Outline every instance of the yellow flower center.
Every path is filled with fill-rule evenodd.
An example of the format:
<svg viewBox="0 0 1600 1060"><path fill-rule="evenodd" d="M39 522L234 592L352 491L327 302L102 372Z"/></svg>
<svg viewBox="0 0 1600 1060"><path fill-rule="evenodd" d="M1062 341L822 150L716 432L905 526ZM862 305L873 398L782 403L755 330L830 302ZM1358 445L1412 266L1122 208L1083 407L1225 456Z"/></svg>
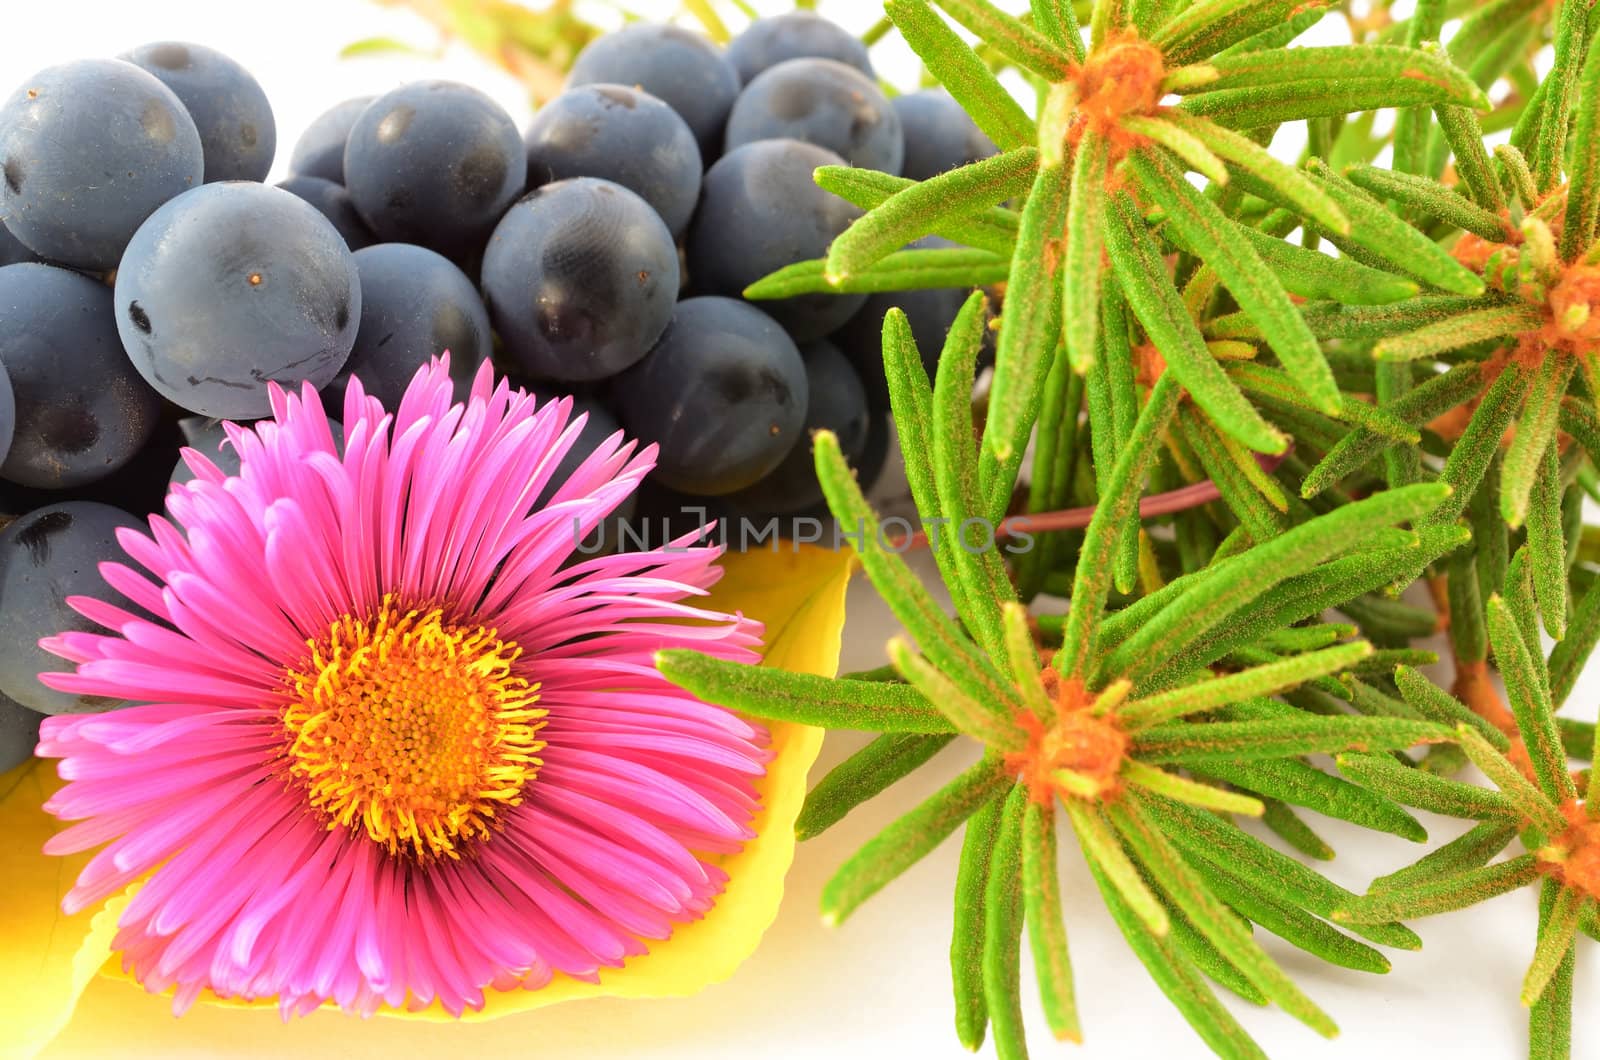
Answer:
<svg viewBox="0 0 1600 1060"><path fill-rule="evenodd" d="M310 657L302 668L285 672L287 704L282 713L288 774L304 788L310 805L326 817L328 826L359 829L391 854L459 858L463 843L488 838L497 812L517 804L542 762L537 756L545 744L535 736L547 711L536 706L539 688L511 672L521 648L497 638L495 630L447 623L441 611L402 610L388 597L372 618L341 617L320 641L309 641Z"/></svg>

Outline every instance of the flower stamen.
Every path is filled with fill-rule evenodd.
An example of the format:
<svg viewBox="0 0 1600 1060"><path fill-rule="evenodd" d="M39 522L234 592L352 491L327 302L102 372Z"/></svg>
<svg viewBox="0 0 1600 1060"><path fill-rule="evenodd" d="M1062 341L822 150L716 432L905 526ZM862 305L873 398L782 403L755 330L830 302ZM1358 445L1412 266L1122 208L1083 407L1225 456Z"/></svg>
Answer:
<svg viewBox="0 0 1600 1060"><path fill-rule="evenodd" d="M1583 803L1573 799L1561 807L1562 814L1569 821L1569 827L1536 852L1541 870L1563 884L1591 898L1600 899L1600 821L1587 816Z"/></svg>
<svg viewBox="0 0 1600 1060"><path fill-rule="evenodd" d="M543 763L536 755L546 745L535 736L547 711L536 707L539 687L513 674L512 665L522 653L516 645L498 639L493 629L447 623L441 610L403 610L388 596L372 618L341 617L322 640L309 642L310 656L303 667L285 672L287 704L282 713L289 776L303 787L309 804L327 819L327 826L363 831L392 855L458 858L465 841L488 839L497 811L520 804L522 791Z"/></svg>

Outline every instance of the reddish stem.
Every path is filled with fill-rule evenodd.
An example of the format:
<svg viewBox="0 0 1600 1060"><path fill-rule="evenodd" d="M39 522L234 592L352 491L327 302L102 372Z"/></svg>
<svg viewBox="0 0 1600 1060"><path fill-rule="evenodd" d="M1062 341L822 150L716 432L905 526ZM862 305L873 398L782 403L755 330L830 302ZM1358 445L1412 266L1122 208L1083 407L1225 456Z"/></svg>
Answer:
<svg viewBox="0 0 1600 1060"><path fill-rule="evenodd" d="M1003 519L996 531L996 539L1002 539L1020 532L1039 533L1087 528L1097 507L1089 506L1039 513L1027 513ZM1191 509L1220 499L1222 493L1210 478L1200 482L1141 498L1139 504L1139 516L1141 520ZM1255 454L1255 459L1266 473L1274 472L1292 450L1292 445L1282 453L1274 455ZM922 548L928 545L927 532L919 530L912 535L906 548Z"/></svg>

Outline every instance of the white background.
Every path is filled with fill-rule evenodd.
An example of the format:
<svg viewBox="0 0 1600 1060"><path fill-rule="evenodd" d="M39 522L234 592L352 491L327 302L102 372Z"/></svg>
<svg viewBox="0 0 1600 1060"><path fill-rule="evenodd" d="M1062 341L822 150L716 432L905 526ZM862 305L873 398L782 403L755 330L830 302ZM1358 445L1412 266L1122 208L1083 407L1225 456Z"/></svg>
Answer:
<svg viewBox="0 0 1600 1060"><path fill-rule="evenodd" d="M341 1017L319 1013L299 1028L279 1028L275 1017L242 1018L236 1056L506 1054L546 1058L802 1058L893 1055L939 1060L967 1056L954 1039L947 964L951 889L960 843L952 839L837 928L824 929L816 914L818 894L829 873L862 842L960 769L973 755L958 744L913 777L800 850L781 915L757 953L730 981L684 1001L575 1003L487 1027L409 1026L398 1053L395 1034L375 1028L372 1048L334 1053L319 1049L316 1028ZM435 58L337 59L338 49L352 41L382 34L433 48L434 34L411 14L357 0L7 0L0 5L0 81L6 90L40 66L77 57L112 55L150 40L177 39L210 44L242 61L260 80L276 108L280 154L272 179L281 179L297 133L317 114L342 98L378 93L418 76L467 80L498 98L521 124L531 113L519 84L458 46ZM1532 946L1536 912L1532 889L1467 912L1416 922L1425 950L1392 954L1394 972L1379 978L1329 968L1266 935L1264 944L1343 1027L1341 1039L1327 1043L1276 1010L1229 1001L1273 1057L1468 1060L1526 1055L1525 1015L1515 999ZM1210 1055L1145 975L1105 912L1072 842L1062 842L1065 903L1088 1045L1053 1044L1032 995L1031 969L1025 971L1026 1010L1034 1056L1182 1060ZM1425 848L1320 819L1315 826L1341 852L1326 874L1359 893L1373 877L1413 861ZM851 589L843 666L848 670L879 665L893 624L863 579ZM1600 1001L1600 954L1586 941L1578 975L1575 1058L1600 1058L1600 1021L1588 1017ZM824 1L821 10L855 30L863 29L879 12L872 0ZM873 53L881 73L907 87L913 76L907 55L886 44ZM857 735L833 734L813 778L865 741ZM1594 717L1596 682L1591 670L1570 701L1575 715ZM118 1055L172 1057L171 1048L154 1049L131 1027ZM1420 815L1438 842L1464 830L1457 822ZM48 1056L91 1056L69 1029ZM669 3L632 0L633 10L660 13ZM597 5L596 18L616 17Z"/></svg>

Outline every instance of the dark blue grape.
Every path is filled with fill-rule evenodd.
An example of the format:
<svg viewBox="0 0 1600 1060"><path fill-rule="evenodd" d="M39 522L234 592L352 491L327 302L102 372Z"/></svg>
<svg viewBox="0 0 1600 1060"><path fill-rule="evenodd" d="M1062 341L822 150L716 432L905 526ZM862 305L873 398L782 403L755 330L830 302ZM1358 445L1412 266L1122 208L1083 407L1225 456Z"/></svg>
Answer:
<svg viewBox="0 0 1600 1060"><path fill-rule="evenodd" d="M347 189L341 185L319 177L303 176L293 176L275 185L304 200L316 208L334 227L353 251L372 245L377 239L355 208Z"/></svg>
<svg viewBox="0 0 1600 1060"><path fill-rule="evenodd" d="M344 181L344 156L350 132L359 116L376 98L368 96L345 100L317 117L304 129L291 154L289 169L293 176L321 178L342 185Z"/></svg>
<svg viewBox="0 0 1600 1060"><path fill-rule="evenodd" d="M186 410L217 418L251 419L269 412L268 382L275 381L294 390L306 379L320 389L338 373L353 346L361 311L361 291L354 258L335 228L309 204L284 190L251 183L231 182L194 189L163 207L136 233L118 271L115 290L117 327L134 366L157 391Z"/></svg>
<svg viewBox="0 0 1600 1060"><path fill-rule="evenodd" d="M647 356L612 384L618 417L630 434L660 447L654 474L667 487L695 495L720 496L748 487L775 469L799 439L808 403L806 370L797 348L781 327L749 304L728 298L702 297L680 301L661 340Z"/></svg>
<svg viewBox="0 0 1600 1060"><path fill-rule="evenodd" d="M970 289L944 288L879 293L868 296L862 309L834 334L833 339L858 370L874 408L888 408L888 391L882 356L882 320L891 308L899 308L906 313L912 333L931 381L950 326L970 293ZM929 249L955 247L954 243L936 236L929 236L911 243L910 248Z"/></svg>
<svg viewBox="0 0 1600 1060"><path fill-rule="evenodd" d="M678 252L664 223L643 199L617 184L593 178L574 178L543 186L516 203L496 229L484 255L482 286L507 359L517 370L539 379L585 381L609 377L640 360L659 337L672 313L679 286Z"/></svg>
<svg viewBox="0 0 1600 1060"><path fill-rule="evenodd" d="M785 61L761 73L744 88L731 110L726 129L726 146L729 151L752 142L784 138L800 140L832 151L851 165L899 175L903 164L905 145L899 116L873 81L854 68L830 59L802 58Z"/></svg>
<svg viewBox="0 0 1600 1060"><path fill-rule="evenodd" d="M362 310L355 345L342 371L322 393L331 409L342 409L345 389L352 374L360 378L366 393L379 399L391 411L396 408L418 369L446 350L451 354L450 372L460 396L464 396L477 369L493 352L489 316L472 282L449 260L431 250L408 244L378 244L355 253L362 293Z"/></svg>
<svg viewBox="0 0 1600 1060"><path fill-rule="evenodd" d="M4 696L0 696L0 772L8 771L25 762L32 757L38 742L41 715Z"/></svg>
<svg viewBox="0 0 1600 1060"><path fill-rule="evenodd" d="M344 159L344 181L358 210L374 232L385 241L415 243L456 258L475 252L526 184L526 153L514 122L496 102L473 87L449 81L422 81L400 87L376 99L358 118L349 135Z"/></svg>
<svg viewBox="0 0 1600 1060"><path fill-rule="evenodd" d="M237 62L212 48L178 41L146 44L122 56L159 79L177 95L195 123L202 144L204 160L204 179L208 182L227 180L263 181L270 171L276 150L276 128L269 100L256 79Z"/></svg>
<svg viewBox="0 0 1600 1060"><path fill-rule="evenodd" d="M743 511L762 514L785 514L805 511L824 499L816 473L810 438L816 430L833 430L845 457L853 466L865 450L870 420L866 394L858 374L843 354L830 342L816 342L802 348L809 399L801 436L778 467L759 481L729 498Z"/></svg>
<svg viewBox="0 0 1600 1060"><path fill-rule="evenodd" d="M710 160L720 152L724 124L740 88L739 76L723 53L706 37L672 25L637 22L591 41L579 54L566 80L568 87L596 83L622 84L637 87L665 102L682 117L694 133L703 159Z"/></svg>
<svg viewBox="0 0 1600 1060"><path fill-rule="evenodd" d="M20 517L0 532L0 693L27 707L45 714L90 713L118 705L118 701L49 689L37 680L38 673L68 671L71 665L37 645L40 639L68 631L104 632L65 603L70 595L107 597L109 590L99 572L100 563L127 560L114 534L118 528L137 528L137 522L124 511L99 503L75 501L44 507Z"/></svg>
<svg viewBox="0 0 1600 1060"><path fill-rule="evenodd" d="M2 466L9 453L16 427L16 409L14 392L10 382L9 374L5 369L3 361L0 361L0 466Z"/></svg>
<svg viewBox="0 0 1600 1060"><path fill-rule="evenodd" d="M748 144L727 153L705 175L701 202L690 229L686 247L690 282L697 293L737 296L749 285L778 269L800 261L824 256L831 242L862 214L860 209L816 186L811 176L818 166L844 164L834 152L793 140L769 140ZM864 295L813 294L759 304L786 327L797 342L821 338L849 319L865 301Z"/></svg>
<svg viewBox="0 0 1600 1060"><path fill-rule="evenodd" d="M23 263L0 268L0 358L15 398L15 431L0 476L21 485L47 489L69 488L101 480L127 463L151 437L161 408L157 397L132 369L118 339L110 289L78 272L47 265Z"/></svg>
<svg viewBox="0 0 1600 1060"><path fill-rule="evenodd" d="M925 180L957 167L995 155L995 145L977 126L957 102L944 89L928 89L895 97L891 104L899 119L904 133L905 153L901 176L918 181Z"/></svg>
<svg viewBox="0 0 1600 1060"><path fill-rule="evenodd" d="M757 20L729 43L726 55L738 73L742 84L747 84L762 72L783 62L798 58L821 58L834 60L848 65L875 81L876 77L865 45L839 25L811 11L799 10Z"/></svg>
<svg viewBox="0 0 1600 1060"><path fill-rule="evenodd" d="M0 223L0 267L7 265L26 262L36 262L40 260L36 254L14 237L4 225Z"/></svg>
<svg viewBox="0 0 1600 1060"><path fill-rule="evenodd" d="M699 196L703 166L693 133L676 111L648 93L622 85L592 84L570 88L540 110L525 133L530 186L536 187L565 178L586 176L610 180L637 193L658 212L675 238L683 234Z"/></svg>
<svg viewBox="0 0 1600 1060"><path fill-rule="evenodd" d="M203 150L195 124L177 96L156 78L133 64L117 60L84 60L44 69L18 88L0 110L0 215L13 236L47 260L80 268L103 271L114 268L135 230L165 201L203 182Z"/></svg>

